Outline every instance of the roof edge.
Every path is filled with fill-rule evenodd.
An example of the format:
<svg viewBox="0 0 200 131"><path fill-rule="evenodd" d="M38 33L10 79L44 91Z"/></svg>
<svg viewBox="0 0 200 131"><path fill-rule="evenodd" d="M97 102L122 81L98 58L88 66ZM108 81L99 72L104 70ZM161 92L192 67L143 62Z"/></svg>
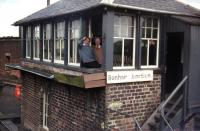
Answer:
<svg viewBox="0 0 200 131"><path fill-rule="evenodd" d="M102 5L107 6L113 7L116 8L123 8L136 10L149 12L156 13L167 14L171 15L186 16L195 17L200 18L200 16L190 14L186 13L182 13L176 12L168 11L153 9L145 8L141 7L133 6L126 5L113 3L115 1L113 0L103 0L97 5L95 5L90 7L86 9L83 9L78 11L74 11L66 13L61 14L56 16L42 17L44 18L33 19L29 21L24 21L24 22L22 21L21 23L21 20L17 21L14 23L12 24L15 26L19 26L25 24L23 23L28 23L30 22L42 20L55 17L69 14L76 12L83 11L97 7Z"/></svg>

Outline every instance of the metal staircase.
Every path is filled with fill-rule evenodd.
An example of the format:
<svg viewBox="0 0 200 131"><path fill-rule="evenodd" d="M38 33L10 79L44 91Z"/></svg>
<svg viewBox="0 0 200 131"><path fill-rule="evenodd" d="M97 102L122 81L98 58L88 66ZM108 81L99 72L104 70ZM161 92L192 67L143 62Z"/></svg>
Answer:
<svg viewBox="0 0 200 131"><path fill-rule="evenodd" d="M174 131L174 129L180 129L182 128L181 125L184 115L185 112L184 94L185 96L184 91L186 86L185 85L187 82L188 77L187 76L183 78L183 79L177 86L174 91L170 94L166 100L161 103L158 107L152 114L147 121L143 124L142 129L144 131Z"/></svg>

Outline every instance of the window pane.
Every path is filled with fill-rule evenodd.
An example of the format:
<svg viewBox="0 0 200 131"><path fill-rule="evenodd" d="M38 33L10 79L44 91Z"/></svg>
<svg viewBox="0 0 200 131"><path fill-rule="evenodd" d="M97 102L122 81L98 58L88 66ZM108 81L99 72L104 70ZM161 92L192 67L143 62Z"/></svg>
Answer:
<svg viewBox="0 0 200 131"><path fill-rule="evenodd" d="M121 28L121 37L128 37L128 29L127 31L128 27L127 25L122 25Z"/></svg>
<svg viewBox="0 0 200 131"><path fill-rule="evenodd" d="M31 51L31 40L29 39L27 40L28 44L27 42L27 49L28 47L27 52L27 56L30 57Z"/></svg>
<svg viewBox="0 0 200 131"><path fill-rule="evenodd" d="M146 27L145 21L146 22L144 18L141 18L142 27Z"/></svg>
<svg viewBox="0 0 200 131"><path fill-rule="evenodd" d="M64 40L62 38L61 43L61 60L64 60Z"/></svg>
<svg viewBox="0 0 200 131"><path fill-rule="evenodd" d="M132 17L127 17L128 22L128 26L134 26L134 22L132 21L134 21Z"/></svg>
<svg viewBox="0 0 200 131"><path fill-rule="evenodd" d="M75 61L79 63L80 61L79 51L77 50L79 50L78 47L78 39L76 39L76 48L77 52L76 53L77 61Z"/></svg>
<svg viewBox="0 0 200 131"><path fill-rule="evenodd" d="M128 30L128 37L130 38L134 38L134 27L129 27Z"/></svg>
<svg viewBox="0 0 200 131"><path fill-rule="evenodd" d="M70 40L70 59L69 60L72 64L73 62L73 52L74 46L73 48L74 44L74 40Z"/></svg>
<svg viewBox="0 0 200 131"><path fill-rule="evenodd" d="M152 27L152 19L150 18L145 19L147 20L147 27Z"/></svg>
<svg viewBox="0 0 200 131"><path fill-rule="evenodd" d="M131 39L125 39L124 42L124 66L132 66L133 64L133 40Z"/></svg>
<svg viewBox="0 0 200 131"><path fill-rule="evenodd" d="M148 29L147 27L146 32L146 38L151 38L151 29Z"/></svg>
<svg viewBox="0 0 200 131"><path fill-rule="evenodd" d="M121 66L122 64L122 39L114 39L114 50L113 65L116 66Z"/></svg>
<svg viewBox="0 0 200 131"><path fill-rule="evenodd" d="M150 40L149 43L149 65L156 65L156 61L157 51L157 41L153 40Z"/></svg>
<svg viewBox="0 0 200 131"><path fill-rule="evenodd" d="M49 59L52 60L52 42L49 41Z"/></svg>
<svg viewBox="0 0 200 131"><path fill-rule="evenodd" d="M143 65L147 65L147 51L148 47L147 40L142 40L141 51L141 58L142 56L141 61L142 66Z"/></svg>
<svg viewBox="0 0 200 131"><path fill-rule="evenodd" d="M115 25L114 28L114 37L120 37L120 26Z"/></svg>
<svg viewBox="0 0 200 131"><path fill-rule="evenodd" d="M56 40L56 44L55 47L56 47L55 51L56 57L55 55L56 59L56 60L60 60L60 40Z"/></svg>
<svg viewBox="0 0 200 131"><path fill-rule="evenodd" d="M158 28L158 19L153 19L153 26L154 28Z"/></svg>
<svg viewBox="0 0 200 131"><path fill-rule="evenodd" d="M44 40L44 59L48 59L48 41L46 40Z"/></svg>
<svg viewBox="0 0 200 131"><path fill-rule="evenodd" d="M51 26L52 25L48 24L46 26L46 39L50 39L51 37Z"/></svg>
<svg viewBox="0 0 200 131"><path fill-rule="evenodd" d="M142 38L146 38L145 33L146 29L144 28L142 28Z"/></svg>
<svg viewBox="0 0 200 131"><path fill-rule="evenodd" d="M155 29L153 31L153 38L157 38L158 36L158 31L159 30Z"/></svg>
<svg viewBox="0 0 200 131"><path fill-rule="evenodd" d="M114 20L114 25L120 25L120 17L115 15Z"/></svg>

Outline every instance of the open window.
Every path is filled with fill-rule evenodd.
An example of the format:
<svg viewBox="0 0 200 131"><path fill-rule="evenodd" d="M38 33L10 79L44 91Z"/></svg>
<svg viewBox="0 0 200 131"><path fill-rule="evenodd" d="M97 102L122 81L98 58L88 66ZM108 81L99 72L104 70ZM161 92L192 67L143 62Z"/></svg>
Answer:
<svg viewBox="0 0 200 131"><path fill-rule="evenodd" d="M114 69L129 68L134 68L135 64L135 18L132 16L125 16L115 15L114 20L114 48L113 63Z"/></svg>
<svg viewBox="0 0 200 131"><path fill-rule="evenodd" d="M33 56L34 60L39 60L40 56L40 26L38 25L36 26L34 26L33 35L33 55L34 57Z"/></svg>
<svg viewBox="0 0 200 131"><path fill-rule="evenodd" d="M54 61L55 63L64 64L64 39L65 35L64 37L65 27L65 22L59 22L55 24L54 27Z"/></svg>
<svg viewBox="0 0 200 131"><path fill-rule="evenodd" d="M158 67L159 49L159 20L158 18L146 17L142 17L142 23L141 27L142 31L141 46L141 67L144 68L156 68Z"/></svg>

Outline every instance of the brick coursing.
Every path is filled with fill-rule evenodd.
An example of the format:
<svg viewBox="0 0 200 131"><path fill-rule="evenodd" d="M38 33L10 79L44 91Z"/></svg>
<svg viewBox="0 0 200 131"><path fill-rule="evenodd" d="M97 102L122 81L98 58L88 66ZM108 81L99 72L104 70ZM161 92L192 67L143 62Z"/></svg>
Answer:
<svg viewBox="0 0 200 131"><path fill-rule="evenodd" d="M5 68L5 64L14 63L20 63L20 57L21 47L20 38L10 37L12 38L0 38L0 76L1 74L4 75L6 73ZM7 56L5 55L9 55L10 56L10 60Z"/></svg>
<svg viewBox="0 0 200 131"><path fill-rule="evenodd" d="M75 87L72 87L60 84L53 82L52 85L50 103L49 121L49 125L50 131L57 131L55 130L62 131L92 131L101 130L101 124L104 120L104 89L96 89L86 90Z"/></svg>
<svg viewBox="0 0 200 131"><path fill-rule="evenodd" d="M27 128L32 129L32 131L37 131L42 124L42 106L43 98L42 94L45 87L49 91L48 125L49 131L84 131L115 130L119 130L128 131L134 129L134 123L133 118L135 117L139 122L142 125L160 103L160 95L161 77L158 73L154 75L154 80L150 82L141 82L121 84L116 84L108 85L105 87L93 89L88 89L88 90L57 83L57 82L26 73L23 73L22 103L22 121L23 125ZM109 109L112 107L118 106L117 112ZM129 115L122 115L127 114Z"/></svg>
<svg viewBox="0 0 200 131"><path fill-rule="evenodd" d="M160 103L161 82L161 77L158 73L154 75L154 80L151 82L138 82L134 83L118 84L107 85L106 90L106 124L105 124L107 129L113 129L126 131L133 130L134 128L134 122L133 118L137 119L139 122L141 126L145 121L157 107ZM117 112L112 110L110 110L110 105L114 104L112 103L118 103L120 106L113 110L117 110ZM128 114L128 116L124 115L123 114Z"/></svg>
<svg viewBox="0 0 200 131"><path fill-rule="evenodd" d="M49 131L98 131L102 130L101 125L104 121L105 117L104 115L105 105L104 107L105 99L105 92L104 88L94 89L87 90L57 83L52 80L46 80L46 79L29 74L23 73L23 81L22 97L23 101L22 102L22 122L26 129L30 129L33 131L37 131L42 124L42 102L43 98L42 93L44 89L48 85L47 89L49 93L48 124ZM47 84L43 84L46 82Z"/></svg>
<svg viewBox="0 0 200 131"><path fill-rule="evenodd" d="M33 131L38 131L42 121L41 117L42 115L42 85L45 84L41 81L41 77L36 76L28 73L23 73L22 79L23 78L22 94L21 99L22 97L21 103L22 101L21 113L22 111L21 115L22 127L25 127L26 129L30 129Z"/></svg>

